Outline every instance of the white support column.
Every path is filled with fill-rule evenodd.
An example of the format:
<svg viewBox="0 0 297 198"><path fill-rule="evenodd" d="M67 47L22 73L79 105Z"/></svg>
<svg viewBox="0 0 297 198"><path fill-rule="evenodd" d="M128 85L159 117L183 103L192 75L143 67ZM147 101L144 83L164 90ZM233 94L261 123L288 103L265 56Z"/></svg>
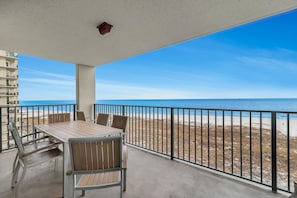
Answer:
<svg viewBox="0 0 297 198"><path fill-rule="evenodd" d="M77 64L76 67L76 94L77 110L80 110L85 112L86 120L91 120L93 116L93 104L95 104L96 100L96 89L95 85L96 81L95 76L95 67L93 66L81 65Z"/></svg>

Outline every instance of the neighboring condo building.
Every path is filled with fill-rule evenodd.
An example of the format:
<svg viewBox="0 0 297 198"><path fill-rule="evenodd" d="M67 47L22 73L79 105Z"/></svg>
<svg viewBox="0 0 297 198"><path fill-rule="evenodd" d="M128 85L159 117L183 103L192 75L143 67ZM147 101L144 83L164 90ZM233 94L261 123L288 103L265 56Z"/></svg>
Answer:
<svg viewBox="0 0 297 198"><path fill-rule="evenodd" d="M1 136L1 143L6 142L9 137L7 130L7 125L9 118L13 118L18 120L18 109L17 107L19 103L18 96L18 54L16 53L0 50L0 105L1 109L0 114L1 124L0 128ZM6 145L1 144L0 150L5 149Z"/></svg>

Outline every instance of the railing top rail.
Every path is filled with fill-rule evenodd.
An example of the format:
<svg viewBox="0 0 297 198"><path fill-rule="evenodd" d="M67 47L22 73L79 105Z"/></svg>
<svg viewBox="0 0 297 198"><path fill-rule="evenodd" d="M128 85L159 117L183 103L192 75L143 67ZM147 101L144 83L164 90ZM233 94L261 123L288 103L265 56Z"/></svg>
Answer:
<svg viewBox="0 0 297 198"><path fill-rule="evenodd" d="M155 108L164 108L169 109L173 108L174 109L189 110L193 110L212 111L239 112L246 112L265 113L270 113L274 112L276 113L293 114L297 114L297 111L288 111L268 110L257 110L243 109L215 108L208 108L190 107L186 107L166 106L162 106L142 105L135 105L117 104L94 104L97 105L114 106L123 107L121 106L132 107L136 107ZM42 106L46 107L47 106L59 106L76 105L74 104L39 104L37 105L27 105L13 106L13 108L25 108ZM10 106L7 106L1 105L0 108L6 108Z"/></svg>
<svg viewBox="0 0 297 198"><path fill-rule="evenodd" d="M143 105L135 105L117 104L94 104L97 105L116 106L138 107L153 108L164 108L169 109L173 108L174 109L193 110L212 111L221 111L240 112L246 112L265 113L270 113L274 112L276 113L293 114L297 114L297 111L287 111L269 110L258 110L240 109L231 109L225 108L227 109L219 108L208 108L190 107L185 107L167 106L161 106Z"/></svg>
<svg viewBox="0 0 297 198"><path fill-rule="evenodd" d="M74 104L38 104L36 105L27 105L13 106L15 108L20 108L31 107L46 106L61 106L72 105L76 105ZM11 107L6 105L6 106L1 105L0 108L4 108Z"/></svg>

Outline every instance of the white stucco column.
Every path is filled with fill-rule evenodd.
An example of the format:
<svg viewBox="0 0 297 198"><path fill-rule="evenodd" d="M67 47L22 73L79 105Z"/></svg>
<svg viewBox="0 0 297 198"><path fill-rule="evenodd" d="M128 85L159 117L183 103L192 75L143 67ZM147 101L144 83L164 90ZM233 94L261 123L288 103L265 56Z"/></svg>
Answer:
<svg viewBox="0 0 297 198"><path fill-rule="evenodd" d="M95 73L96 67L92 66L83 65L77 64L76 67L76 98L77 110L80 110L85 112L86 120L91 120L93 116L93 105L95 104L96 100L96 88L95 84L96 82Z"/></svg>

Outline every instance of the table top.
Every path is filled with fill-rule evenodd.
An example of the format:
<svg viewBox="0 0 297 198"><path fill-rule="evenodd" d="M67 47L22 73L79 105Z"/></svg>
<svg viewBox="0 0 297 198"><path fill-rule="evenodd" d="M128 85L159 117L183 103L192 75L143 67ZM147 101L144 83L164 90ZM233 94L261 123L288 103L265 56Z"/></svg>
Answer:
<svg viewBox="0 0 297 198"><path fill-rule="evenodd" d="M69 122L65 122L53 123L49 124L35 125L35 129L42 131L55 138L63 142L68 142L69 138L73 138L92 137L104 136L113 135L121 135L122 131L121 129L100 125L93 123L82 121L71 121Z"/></svg>

